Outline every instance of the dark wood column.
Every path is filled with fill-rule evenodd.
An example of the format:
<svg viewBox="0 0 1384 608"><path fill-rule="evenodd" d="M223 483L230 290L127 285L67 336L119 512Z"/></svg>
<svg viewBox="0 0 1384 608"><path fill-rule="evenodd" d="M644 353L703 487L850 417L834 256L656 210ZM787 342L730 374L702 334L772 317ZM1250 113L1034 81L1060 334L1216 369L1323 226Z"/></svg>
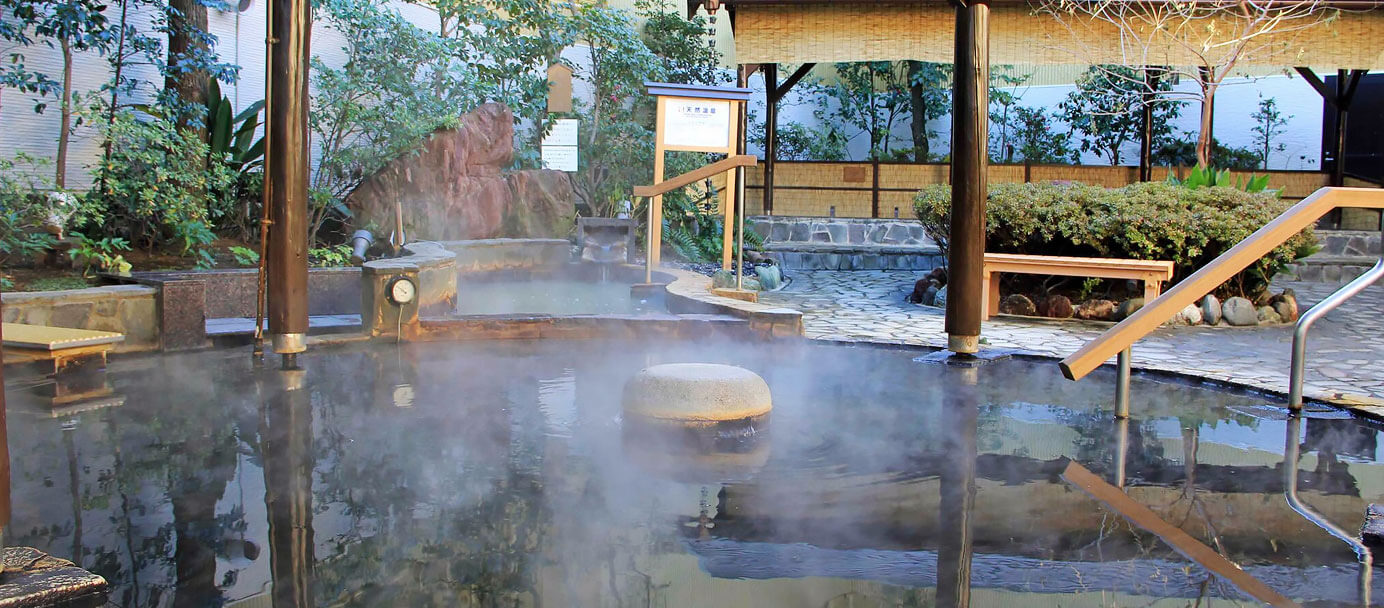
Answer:
<svg viewBox="0 0 1384 608"><path fill-rule="evenodd" d="M282 354L286 365L291 365L294 357L305 349L308 326L307 286L309 152L308 147L308 85L311 21L310 0L271 0L269 11L266 104L266 146L264 191L265 203L271 209L267 258L269 331L275 352Z"/></svg>
<svg viewBox="0 0 1384 608"><path fill-rule="evenodd" d="M1139 180L1145 182L1152 181L1153 107L1160 78L1158 72L1155 68L1146 67L1144 71L1145 79L1145 91L1142 99Z"/></svg>
<svg viewBox="0 0 1384 608"><path fill-rule="evenodd" d="M987 1L956 2L955 55L953 104L951 183L952 203L948 263L949 276L945 323L949 350L961 354L972 354L978 351L982 317L982 276L985 245L985 212L988 166L989 7Z"/></svg>
<svg viewBox="0 0 1384 608"><path fill-rule="evenodd" d="M774 199L774 186L777 149L777 110L781 94L778 90L778 65L770 63L761 65L766 91L764 162L762 207L764 215L772 215Z"/></svg>
<svg viewBox="0 0 1384 608"><path fill-rule="evenodd" d="M1350 107L1360 81L1369 70L1338 70L1336 85L1334 89L1328 87L1309 67L1297 67L1296 71L1320 94L1325 102L1336 110L1334 123L1335 135L1332 141L1323 141L1323 153L1330 145L1331 157L1330 177L1329 186L1344 186L1345 172L1345 151L1347 120ZM1328 169L1323 162L1323 170Z"/></svg>

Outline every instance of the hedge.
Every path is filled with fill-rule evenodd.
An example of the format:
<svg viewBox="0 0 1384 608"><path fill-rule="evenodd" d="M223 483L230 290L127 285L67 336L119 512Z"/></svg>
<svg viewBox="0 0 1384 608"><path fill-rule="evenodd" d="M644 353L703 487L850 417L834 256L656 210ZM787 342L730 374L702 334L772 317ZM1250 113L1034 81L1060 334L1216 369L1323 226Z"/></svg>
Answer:
<svg viewBox="0 0 1384 608"><path fill-rule="evenodd" d="M1224 187L1193 189L1161 182L1149 182L1114 188L1068 183L990 184L986 215L987 252L1158 260L1172 260L1175 265L1174 283L1194 272L1273 219L1290 205L1271 191L1252 193ZM1267 288L1269 279L1284 266L1316 249L1310 229L1291 239L1216 290L1223 295L1257 296ZM945 250L950 217L950 186L936 185L923 188L916 197L915 210L925 230Z"/></svg>

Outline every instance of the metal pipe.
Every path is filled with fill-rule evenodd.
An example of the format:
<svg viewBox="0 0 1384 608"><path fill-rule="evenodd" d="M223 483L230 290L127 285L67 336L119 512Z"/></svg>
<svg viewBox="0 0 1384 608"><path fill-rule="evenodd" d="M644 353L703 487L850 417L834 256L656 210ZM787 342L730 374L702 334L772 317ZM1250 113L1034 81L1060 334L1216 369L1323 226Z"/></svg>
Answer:
<svg viewBox="0 0 1384 608"><path fill-rule="evenodd" d="M368 249L374 242L374 238L370 231L366 230L356 230L352 236L352 250L351 263L354 265L361 265L365 262Z"/></svg>
<svg viewBox="0 0 1384 608"><path fill-rule="evenodd" d="M1290 376L1289 408L1295 410L1300 410L1303 404L1303 390L1305 367L1307 334L1312 324L1384 276L1384 259L1380 259L1373 267L1302 314L1296 325L1293 336Z"/></svg>
<svg viewBox="0 0 1384 608"><path fill-rule="evenodd" d="M1130 384L1131 366L1131 349L1127 348L1118 354L1117 359L1116 402L1116 417L1120 419L1127 419L1129 415Z"/></svg>
<svg viewBox="0 0 1384 608"><path fill-rule="evenodd" d="M1372 568L1372 555L1369 549L1352 534L1334 524L1312 508L1301 501L1297 494L1297 467L1300 456L1300 445L1298 439L1300 435L1302 418L1300 412L1294 412L1289 415L1286 426L1284 473L1284 488L1285 496L1290 507L1304 518L1345 543L1355 552L1360 562L1359 591L1362 606L1370 606Z"/></svg>
<svg viewBox="0 0 1384 608"><path fill-rule="evenodd" d="M956 4L951 181L952 209L948 263L949 279L945 324L949 351L960 354L975 354L979 349L983 301L983 260L985 245L985 208L987 193L988 153L989 61L989 5L982 0Z"/></svg>
<svg viewBox="0 0 1384 608"><path fill-rule="evenodd" d="M272 0L269 9L270 16L266 126L265 190L274 229L269 235L267 252L269 331L275 352L285 356L305 351L308 326L307 288L308 264L308 84L311 24L311 6L309 0Z"/></svg>

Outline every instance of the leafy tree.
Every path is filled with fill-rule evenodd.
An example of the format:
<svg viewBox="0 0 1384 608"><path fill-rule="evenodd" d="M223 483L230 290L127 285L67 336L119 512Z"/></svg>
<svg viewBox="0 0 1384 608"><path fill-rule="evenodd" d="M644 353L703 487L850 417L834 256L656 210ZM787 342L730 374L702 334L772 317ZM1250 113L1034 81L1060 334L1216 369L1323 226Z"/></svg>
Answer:
<svg viewBox="0 0 1384 608"><path fill-rule="evenodd" d="M311 180L313 216L310 225L313 235L331 215L350 215L341 200L360 183L391 160L414 147L426 135L439 128L456 124L461 114L477 106L489 91L477 85L478 77L465 63L453 61L457 42L420 29L396 11L371 0L325 0L318 5L319 20L329 23L345 36L345 64L335 69L314 58L312 76L316 95L310 109L310 126L320 159Z"/></svg>
<svg viewBox="0 0 1384 608"><path fill-rule="evenodd" d="M1030 75L1014 73L1012 66L996 66L990 73L989 93L990 105L989 115L990 127L990 152L993 162L1012 162L1012 154L1010 150L1011 138L1020 126L1020 121L1016 111L1023 94L1014 90L1027 81Z"/></svg>
<svg viewBox="0 0 1384 608"><path fill-rule="evenodd" d="M1058 132L1053 119L1043 108L1031 108L1017 105L1013 110L1014 124L1013 140L1018 144L1019 157L1025 162L1043 164L1053 164L1075 162L1075 153L1071 146L1071 132Z"/></svg>
<svg viewBox="0 0 1384 608"><path fill-rule="evenodd" d="M1081 152L1094 152L1106 159L1112 166L1121 164L1122 149L1126 143L1137 140L1142 132L1145 97L1149 92L1143 84L1135 85L1144 76L1136 69L1117 65L1090 66L1076 81L1077 89L1069 93L1066 99L1059 104L1060 117L1080 135L1079 148ZM1181 107L1179 102L1153 102L1153 144L1155 148L1170 140L1175 132L1171 122L1180 115ZM1157 91L1170 91L1172 85L1163 79L1157 87Z"/></svg>
<svg viewBox="0 0 1384 608"><path fill-rule="evenodd" d="M0 14L9 14L12 20L0 25L0 37L16 45L9 54L10 65L0 75L0 85L45 95L56 93L59 98L61 115L56 156L54 185L60 189L66 187L67 151L76 111L73 99L73 71L75 53L89 51L105 53L111 44L113 31L105 15L106 3L96 0L0 0ZM24 66L22 53L13 49L30 46L39 41L51 48L59 48L62 55L62 74L57 79L29 70ZM34 107L40 113L46 106L41 97Z"/></svg>
<svg viewBox="0 0 1384 608"><path fill-rule="evenodd" d="M910 123L913 146L914 161L919 163L931 160L931 152L930 139L937 134L926 126L932 121L942 117L950 111L951 92L950 87L953 69L951 64L914 61L906 61L910 112Z"/></svg>
<svg viewBox="0 0 1384 608"><path fill-rule="evenodd" d="M1256 148L1262 152L1260 158L1263 169L1267 170L1269 158L1271 151L1283 152L1287 146L1282 143L1275 144L1273 140L1286 131L1285 126L1293 116L1288 114L1285 118L1277 107L1276 99L1272 97L1264 98L1261 93L1257 111L1251 117L1255 124L1252 128L1255 138Z"/></svg>
<svg viewBox="0 0 1384 608"><path fill-rule="evenodd" d="M1338 17L1341 9L1333 3L1319 1L1283 2L1276 0L1237 0L1233 2L1130 2L1126 0L1036 0L1036 9L1070 32L1074 53L1079 60L1096 66L1128 61L1124 58L1146 58L1140 63L1169 66L1169 74L1179 74L1198 86L1193 92L1179 91L1174 94L1201 102L1200 128L1196 145L1197 163L1205 167L1213 162L1212 112L1214 96L1225 79L1245 62L1274 58L1293 62L1301 49L1297 37ZM1119 40L1117 49L1107 50L1084 42L1093 29L1113 28ZM1128 83L1135 87L1146 87L1141 78ZM1121 78L1120 72L1108 72L1112 77Z"/></svg>
<svg viewBox="0 0 1384 608"><path fill-rule="evenodd" d="M630 13L604 6L583 4L575 8L576 37L589 45L589 60L583 64L574 65L574 78L585 81L592 92L590 101L577 101L573 111L581 121L582 141L578 172L573 175L573 184L580 199L597 215L612 216L619 202L627 198L634 185L648 183L652 177L653 137L652 103L643 90L643 81L663 79L664 73L660 59L651 52L641 39Z"/></svg>
<svg viewBox="0 0 1384 608"><path fill-rule="evenodd" d="M876 61L872 62L838 63L834 65L837 81L826 86L826 93L835 103L827 115L828 120L855 130L847 139L853 139L864 134L869 142L868 158L877 159L888 157L894 138L893 127L910 113L909 78L905 62Z"/></svg>
<svg viewBox="0 0 1384 608"><path fill-rule="evenodd" d="M777 159L791 161L818 160L847 160L846 137L831 124L821 124L817 126L810 126L794 121L788 121L779 125L777 133ZM748 120L749 124L747 141L763 149L765 145L765 126L757 113L750 110Z"/></svg>

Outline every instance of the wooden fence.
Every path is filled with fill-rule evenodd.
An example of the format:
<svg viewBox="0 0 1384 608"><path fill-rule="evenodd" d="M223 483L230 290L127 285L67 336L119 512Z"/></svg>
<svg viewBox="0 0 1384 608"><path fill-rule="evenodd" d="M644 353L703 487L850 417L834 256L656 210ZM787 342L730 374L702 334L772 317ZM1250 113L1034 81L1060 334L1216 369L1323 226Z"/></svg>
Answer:
<svg viewBox="0 0 1384 608"><path fill-rule="evenodd" d="M873 218L912 217L913 200L919 188L928 185L949 183L949 164L793 161L779 161L775 166L775 191L772 215L822 217L828 216ZM1123 166L1015 165L991 164L989 172L990 183L1012 183L1054 181L1074 181L1110 187L1126 186L1138 180L1138 167ZM1283 198L1297 200L1328 184L1327 173L1312 171L1260 171L1256 172L1232 172L1236 177L1246 177L1252 173L1270 175L1269 188L1280 189ZM763 163L746 170L746 209L751 214L763 214ZM1154 180L1163 180L1172 172L1185 177L1188 168L1154 168ZM1352 180L1351 186L1374 186L1357 180Z"/></svg>

